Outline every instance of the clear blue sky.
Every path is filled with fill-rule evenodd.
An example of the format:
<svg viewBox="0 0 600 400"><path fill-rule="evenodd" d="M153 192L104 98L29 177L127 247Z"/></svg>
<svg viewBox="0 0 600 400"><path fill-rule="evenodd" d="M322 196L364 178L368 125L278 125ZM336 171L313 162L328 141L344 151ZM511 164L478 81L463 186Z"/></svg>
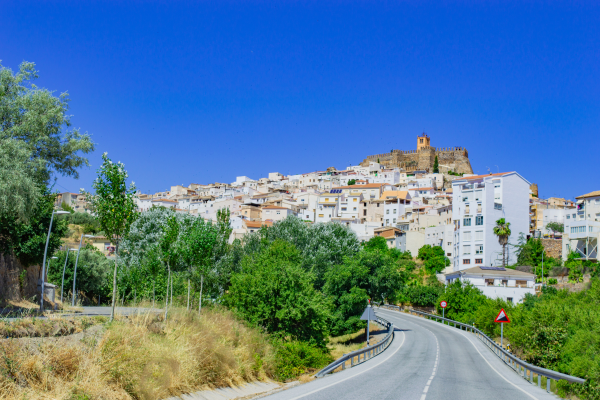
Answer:
<svg viewBox="0 0 600 400"><path fill-rule="evenodd" d="M600 189L599 166L600 134L600 9L596 3L553 2L550 6L537 2L516 3L494 2L387 2L160 2L88 1L52 2L3 0L0 5L0 60L15 71L22 60L35 62L40 73L39 86L70 93L74 126L92 134L98 150L90 157L92 168L81 171L80 181L60 177L57 190L90 189L102 152L123 163L142 192L165 190L173 184L232 182L238 174L258 178L275 171L290 174L358 164L367 155L398 149L415 149L417 134L428 132L435 147L466 146L475 172L516 170L531 182L538 182L541 196L571 197Z"/></svg>

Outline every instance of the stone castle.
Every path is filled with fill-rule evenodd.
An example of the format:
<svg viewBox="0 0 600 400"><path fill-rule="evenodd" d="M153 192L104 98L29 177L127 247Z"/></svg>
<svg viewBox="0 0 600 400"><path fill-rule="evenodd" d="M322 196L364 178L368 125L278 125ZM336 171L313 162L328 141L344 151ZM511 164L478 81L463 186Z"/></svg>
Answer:
<svg viewBox="0 0 600 400"><path fill-rule="evenodd" d="M424 133L417 137L417 149L408 151L398 150L393 150L388 153L378 154L369 156L359 165L364 166L368 166L370 162L377 162L388 168L401 168L406 171L422 171L433 172L433 167L436 155L438 157L439 173L445 173L452 171L456 173L472 174L473 172L468 157L468 153L466 149L462 147L440 148L435 148L430 146L430 137Z"/></svg>

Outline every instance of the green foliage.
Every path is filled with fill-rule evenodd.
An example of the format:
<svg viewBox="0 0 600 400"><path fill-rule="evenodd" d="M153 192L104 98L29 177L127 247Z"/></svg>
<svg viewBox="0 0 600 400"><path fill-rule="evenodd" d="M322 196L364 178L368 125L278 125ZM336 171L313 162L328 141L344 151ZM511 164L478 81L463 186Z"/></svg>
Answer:
<svg viewBox="0 0 600 400"><path fill-rule="evenodd" d="M496 221L496 224L493 229L493 232L498 238L499 243L502 247L502 265L506 266L507 263L506 246L508 243L508 239L511 234L510 223L506 222L505 218L501 218Z"/></svg>
<svg viewBox="0 0 600 400"><path fill-rule="evenodd" d="M67 211L71 213L74 213L75 211L70 205L65 202L64 201L61 205L62 210Z"/></svg>
<svg viewBox="0 0 600 400"><path fill-rule="evenodd" d="M102 230L107 238L114 240L117 244L117 250L119 240L128 233L130 227L136 217L135 211L136 207L134 198L136 189L133 181L127 189L127 180L128 176L123 164L119 162L115 164L108 158L107 153L102 154L103 162L98 172L98 177L94 180L93 185L95 191L94 195L87 193L87 197L92 209L96 215Z"/></svg>
<svg viewBox="0 0 600 400"><path fill-rule="evenodd" d="M41 160L31 159L31 153L27 149L24 142L8 138L2 138L3 134L0 123L0 215L7 215L14 216L21 222L26 221L34 211L33 209L43 191L42 189L43 185L39 180L40 170L44 169L45 163ZM2 97L0 97L0 108L2 103Z"/></svg>
<svg viewBox="0 0 600 400"><path fill-rule="evenodd" d="M326 281L323 291L331 300L333 304L333 316L332 331L334 335L344 334L353 332L364 325L359 319L370 298L380 301L385 298L394 301L399 290L406 280L406 276L398 267L397 261L386 251L372 249L369 251L365 250L353 257L346 258L343 264L332 267L326 274Z"/></svg>
<svg viewBox="0 0 600 400"><path fill-rule="evenodd" d="M581 256L580 254L572 250L567 256L567 260L565 262L565 267L569 269L569 279L578 282L582 279L584 270L584 266L582 260L580 260Z"/></svg>
<svg viewBox="0 0 600 400"><path fill-rule="evenodd" d="M439 246L424 245L419 249L417 258L424 261L431 260L429 259L440 257L444 257L445 255L443 248Z"/></svg>
<svg viewBox="0 0 600 400"><path fill-rule="evenodd" d="M0 252L5 253L13 252L25 267L36 264L41 265L44 253L45 245L56 196L44 191L37 201L27 222L20 222L15 214L6 214L0 215ZM52 225L52 229L48 246L48 254L51 255L61 246L61 238L65 236L68 228L65 222L55 218Z"/></svg>
<svg viewBox="0 0 600 400"><path fill-rule="evenodd" d="M555 222L551 222L546 225L546 229L551 230L552 230L555 235L558 232L563 233L564 231L564 225L563 223Z"/></svg>
<svg viewBox="0 0 600 400"><path fill-rule="evenodd" d="M109 279L112 263L100 252L92 246L81 248L78 260L76 290L84 292L86 297L92 298L100 296L105 299L108 297L111 289ZM63 268L65 264L66 251L59 251L53 254L59 259L51 260L48 272L48 281L58 286L56 294L60 299L60 290L62 279ZM65 296L72 291L73 283L74 268L77 255L76 251L70 251L65 270L65 275L64 292Z"/></svg>
<svg viewBox="0 0 600 400"><path fill-rule="evenodd" d="M445 311L445 317L467 323L473 323L476 319L476 312L488 299L481 291L469 282L463 282L457 280L446 286L444 291L439 297L437 303L438 312L441 314L442 310L439 306L439 302L445 300L448 304Z"/></svg>
<svg viewBox="0 0 600 400"><path fill-rule="evenodd" d="M360 245L354 232L344 225L336 223L319 223L308 225L298 218L291 216L269 227L264 227L259 231L245 236L243 249L237 250L246 255L252 255L257 253L263 248L276 240L282 240L292 244L300 251L302 267L315 275L315 287L320 290L324 285L326 272L335 265L342 263L345 257L350 257L356 254L360 249ZM235 258L227 256L223 262L231 263L225 269L236 271L240 270L240 257Z"/></svg>
<svg viewBox="0 0 600 400"><path fill-rule="evenodd" d="M517 265L541 266L542 254L546 260L548 258L545 252L541 239L536 239L532 238L528 240L524 244L520 246L517 259Z"/></svg>
<svg viewBox="0 0 600 400"><path fill-rule="evenodd" d="M275 342L277 363L276 361L276 377L281 381L285 381L289 379L294 378L315 369L321 369L334 360L326 349L314 346L306 342L298 341L284 341L280 340Z"/></svg>
<svg viewBox="0 0 600 400"><path fill-rule="evenodd" d="M239 316L253 324L265 328L267 332L272 333L282 338L304 341L318 347L323 347L329 332L327 322L330 317L330 306L324 296L314 289L313 282L315 278L301 267L301 254L293 245L277 240L252 256L245 256L242 263L243 272L234 274L229 291L225 297L225 301Z"/></svg>
<svg viewBox="0 0 600 400"><path fill-rule="evenodd" d="M351 186L356 184L356 180L354 179L350 179L348 182L348 186Z"/></svg>
<svg viewBox="0 0 600 400"><path fill-rule="evenodd" d="M0 139L18 139L21 150L16 155L20 162L24 161L23 155L27 153L27 157L32 160L36 183L46 185L54 173L78 178L78 168L89 165L88 160L78 154L82 153L87 154L94 150L94 145L87 133L83 134L77 129L70 129L69 100L68 93L64 92L57 97L50 91L36 86L31 82L39 77L33 62L22 62L16 75L11 70L0 65ZM29 167L22 172L31 171ZM18 179L23 182L21 175Z"/></svg>
<svg viewBox="0 0 600 400"><path fill-rule="evenodd" d="M405 286L402 290L401 295L404 301L409 303L414 306L425 307L429 307L437 305L438 299L443 290L443 285L428 286L422 285L415 285L413 286Z"/></svg>
<svg viewBox="0 0 600 400"><path fill-rule="evenodd" d="M436 154L433 166L433 173L439 173L439 164L438 157Z"/></svg>

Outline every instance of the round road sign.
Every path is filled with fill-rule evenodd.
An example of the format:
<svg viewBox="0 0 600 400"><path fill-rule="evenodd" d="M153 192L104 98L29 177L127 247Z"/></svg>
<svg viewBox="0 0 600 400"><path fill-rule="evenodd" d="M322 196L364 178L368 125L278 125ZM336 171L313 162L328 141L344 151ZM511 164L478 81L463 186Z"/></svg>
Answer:
<svg viewBox="0 0 600 400"><path fill-rule="evenodd" d="M445 301L441 301L440 304L441 308L446 308L447 306L447 302Z"/></svg>

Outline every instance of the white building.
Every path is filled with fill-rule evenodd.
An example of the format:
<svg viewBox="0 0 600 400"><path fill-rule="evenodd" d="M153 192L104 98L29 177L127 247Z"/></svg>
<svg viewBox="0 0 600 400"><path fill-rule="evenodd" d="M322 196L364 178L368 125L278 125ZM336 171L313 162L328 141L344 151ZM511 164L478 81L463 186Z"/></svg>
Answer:
<svg viewBox="0 0 600 400"><path fill-rule="evenodd" d="M485 267L477 266L445 274L446 282L450 283L456 280L467 281L482 291L484 295L490 298L500 298L508 302L517 303L521 302L527 293L535 294L535 275L516 270L509 269L505 269L501 267Z"/></svg>
<svg viewBox="0 0 600 400"><path fill-rule="evenodd" d="M383 201L383 216L384 226L395 226L406 213L407 208L411 202L411 197L408 191L384 191L380 199Z"/></svg>
<svg viewBox="0 0 600 400"><path fill-rule="evenodd" d="M585 220L572 220L566 220L564 232L562 239L562 250L563 260L566 260L570 252L574 251L578 253L581 259L590 260L598 260L598 244L600 241L600 222Z"/></svg>
<svg viewBox="0 0 600 400"><path fill-rule="evenodd" d="M270 205L262 207L262 218L263 222L277 222L282 220L286 218L291 215L297 214L292 210L288 208L277 206Z"/></svg>
<svg viewBox="0 0 600 400"><path fill-rule="evenodd" d="M468 269L474 266L495 266L502 265L502 248L493 232L494 225L498 219L503 218L509 223L512 233L509 239L509 243L516 244L520 234L527 235L529 231L529 191L530 183L516 172L473 176L465 178L460 178L453 181L453 207L452 218L454 225L454 240L453 263L454 271ZM516 260L516 255L511 246L506 246L508 260L508 264L514 264Z"/></svg>
<svg viewBox="0 0 600 400"><path fill-rule="evenodd" d="M577 220L600 221L600 191L596 191L580 196L576 197Z"/></svg>
<svg viewBox="0 0 600 400"><path fill-rule="evenodd" d="M444 224L442 225L434 226L425 228L425 244L433 246L439 246L443 248L444 252L451 261L453 257L454 239L454 226L451 224Z"/></svg>

